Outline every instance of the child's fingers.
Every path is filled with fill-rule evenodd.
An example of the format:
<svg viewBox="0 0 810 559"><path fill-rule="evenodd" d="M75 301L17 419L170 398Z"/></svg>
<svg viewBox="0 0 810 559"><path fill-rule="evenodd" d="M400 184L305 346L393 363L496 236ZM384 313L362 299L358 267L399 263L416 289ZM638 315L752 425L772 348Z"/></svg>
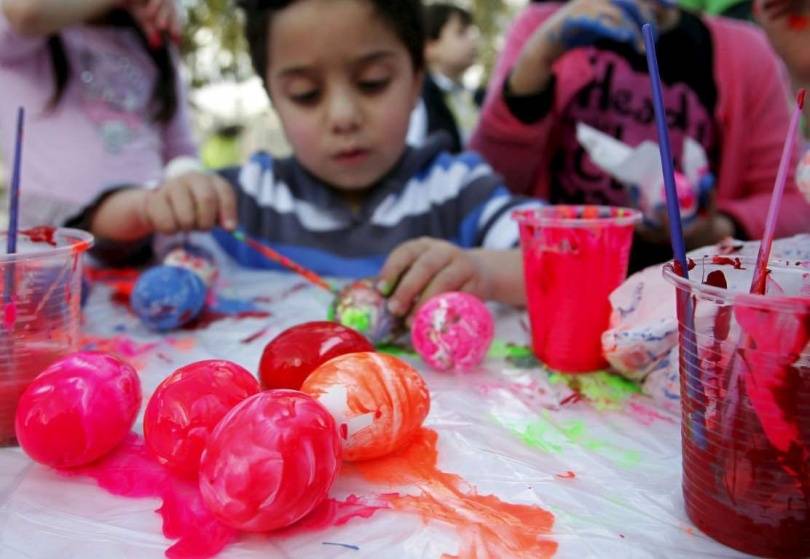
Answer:
<svg viewBox="0 0 810 559"><path fill-rule="evenodd" d="M435 275L427 286L422 292L417 302L412 308L416 310L433 296L450 291L461 291L463 287L471 285L471 276L474 276L474 270L468 264L456 261L450 265L443 268Z"/></svg>
<svg viewBox="0 0 810 559"><path fill-rule="evenodd" d="M384 264L379 274L379 280L377 288L383 295L388 296L396 285L400 277L411 265L428 246L426 239L414 239L403 243L397 246L391 253Z"/></svg>
<svg viewBox="0 0 810 559"><path fill-rule="evenodd" d="M237 211L236 198L233 189L225 180L218 176L212 176L212 185L218 201L218 221L220 226L227 230L232 230L236 228L237 224Z"/></svg>
<svg viewBox="0 0 810 559"><path fill-rule="evenodd" d="M146 217L152 228L155 232L163 234L171 234L176 232L178 228L174 216L171 206L165 193L157 192L150 192L148 200L146 204Z"/></svg>
<svg viewBox="0 0 810 559"><path fill-rule="evenodd" d="M191 190L191 186L186 178L178 182L167 188L166 193L176 223L182 231L193 231L196 227L197 217L195 203Z"/></svg>
<svg viewBox="0 0 810 559"><path fill-rule="evenodd" d="M400 280L395 291L389 301L389 309L393 314L403 316L411 309L414 301L431 281L443 268L449 264L453 253L443 247L435 246L421 254L406 271Z"/></svg>
<svg viewBox="0 0 810 559"><path fill-rule="evenodd" d="M219 212L219 201L215 186L208 180L208 176L191 181L190 188L194 203L196 218L196 229L208 231L216 225Z"/></svg>

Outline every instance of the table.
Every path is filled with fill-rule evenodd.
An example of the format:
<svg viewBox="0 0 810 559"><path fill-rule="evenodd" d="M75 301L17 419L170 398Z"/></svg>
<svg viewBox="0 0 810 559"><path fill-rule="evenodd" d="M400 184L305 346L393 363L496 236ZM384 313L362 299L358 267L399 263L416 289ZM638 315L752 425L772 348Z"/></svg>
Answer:
<svg viewBox="0 0 810 559"><path fill-rule="evenodd" d="M503 358L489 358L480 370L463 376L432 372L414 357L405 357L421 370L431 390L432 408L425 426L438 434L438 471L456 475L460 503L437 483L418 481L402 488L370 482L351 467L343 470L330 495L340 500L352 494L369 499L395 491L425 505L430 495L466 520L435 521L406 510L379 510L369 518L354 518L341 526L281 536L245 536L223 549L219 557L357 558L362 557L427 558L478 553L478 557L537 557L537 552L519 553L522 526L508 526L498 520L508 503L554 515L551 532L540 537L555 557L739 557L743 556L703 536L686 518L680 488L680 419L618 380L600 377L584 381L579 393L572 390L568 379L550 374L538 366L523 368ZM0 449L0 558L103 557L159 558L172 543L162 535L157 498L131 499L110 495L86 477L68 478L30 461L18 448ZM200 330L174 332L164 339L147 331L126 308L111 301L111 287L97 283L85 310L85 342L96 349L113 351L129 359L140 370L145 401L160 381L177 367L199 359L228 358L255 372L264 344L293 323L325 318L329 295L287 274L231 269L222 272L220 296L249 302L265 312L217 320ZM523 345L529 344L524 315L514 310L496 307L496 340ZM475 511L490 519L475 526ZM465 495L479 495L477 502L463 500ZM141 432L140 417L134 429Z"/></svg>

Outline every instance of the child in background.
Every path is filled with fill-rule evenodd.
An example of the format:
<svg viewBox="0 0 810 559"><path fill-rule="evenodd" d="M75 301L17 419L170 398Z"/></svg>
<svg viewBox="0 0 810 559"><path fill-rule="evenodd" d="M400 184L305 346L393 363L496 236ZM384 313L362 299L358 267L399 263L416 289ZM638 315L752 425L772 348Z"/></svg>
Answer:
<svg viewBox="0 0 810 559"><path fill-rule="evenodd" d="M524 303L522 264L511 209L537 203L512 197L482 159L470 153L454 157L442 151L440 143L431 141L419 148L407 148L405 141L409 117L421 89L424 50L419 0L297 0L281 1L245 0L246 33L255 70L261 75L293 149L294 157L274 160L268 153L258 153L240 169L225 170L221 175L190 174L168 181L157 190L125 189L107 194L84 214L82 221L101 240L138 242L151 234L238 227L289 257L323 274L356 277L379 274L381 292L388 293L391 312L404 315L430 295L458 289L514 305ZM220 229L213 234L226 251L244 265L269 266L261 257Z"/></svg>
<svg viewBox="0 0 810 559"><path fill-rule="evenodd" d="M117 184L143 184L163 179L164 166L177 157L195 156L196 150L188 123L186 93L177 72L175 52L166 41L168 37L179 38L180 23L174 0L129 1L113 0L0 0L0 122L1 148L7 162L12 157L17 105L27 108L21 194L21 226L60 225L66 218L77 213L101 192Z"/></svg>
<svg viewBox="0 0 810 559"><path fill-rule="evenodd" d="M478 119L483 92L467 90L462 80L466 72L477 61L478 31L469 12L453 4L435 3L424 7L424 21L426 41L425 56L428 70L425 75L421 100L413 114L408 136L408 142L418 146L429 135L441 130L447 132L452 139L452 152L460 152L467 143Z"/></svg>
<svg viewBox="0 0 810 559"><path fill-rule="evenodd" d="M709 171L716 177L715 196L685 231L688 248L715 243L730 234L743 239L761 238L789 119L779 65L764 36L752 26L720 18L702 18L655 0L574 0L566 4L531 3L513 24L492 80L479 125L470 144L504 175L511 189L559 203L586 203L632 205L625 187L596 168L576 139L576 125L583 122L634 147L645 140L657 141L647 63L640 45L640 27L631 14L656 22L659 32L657 50L674 159L681 162L685 137L698 142L708 156ZM775 235L782 237L810 230L810 207L797 190L791 174ZM633 269L671 258L666 225L657 230L641 230L634 248Z"/></svg>

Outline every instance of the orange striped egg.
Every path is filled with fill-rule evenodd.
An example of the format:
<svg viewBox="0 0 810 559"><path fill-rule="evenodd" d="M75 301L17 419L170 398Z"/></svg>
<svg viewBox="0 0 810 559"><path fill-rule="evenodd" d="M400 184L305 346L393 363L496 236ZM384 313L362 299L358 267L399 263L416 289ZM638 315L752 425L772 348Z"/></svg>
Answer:
<svg viewBox="0 0 810 559"><path fill-rule="evenodd" d="M389 355L369 352L342 355L324 363L307 378L301 389L320 401L332 414L337 422L343 449L344 460L357 461L381 457L403 446L421 426L429 411L430 397L426 384L418 372L405 361Z"/></svg>

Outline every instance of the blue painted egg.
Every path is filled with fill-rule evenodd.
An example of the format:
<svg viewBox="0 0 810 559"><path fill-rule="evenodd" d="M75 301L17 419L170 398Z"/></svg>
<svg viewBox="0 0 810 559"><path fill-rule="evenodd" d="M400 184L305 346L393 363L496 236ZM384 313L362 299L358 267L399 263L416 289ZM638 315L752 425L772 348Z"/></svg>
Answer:
<svg viewBox="0 0 810 559"><path fill-rule="evenodd" d="M151 330L164 331L175 329L187 323L196 317L203 308L206 297L206 286L198 275L187 269L174 266L156 266L142 274L134 286L130 300L132 309Z"/></svg>

